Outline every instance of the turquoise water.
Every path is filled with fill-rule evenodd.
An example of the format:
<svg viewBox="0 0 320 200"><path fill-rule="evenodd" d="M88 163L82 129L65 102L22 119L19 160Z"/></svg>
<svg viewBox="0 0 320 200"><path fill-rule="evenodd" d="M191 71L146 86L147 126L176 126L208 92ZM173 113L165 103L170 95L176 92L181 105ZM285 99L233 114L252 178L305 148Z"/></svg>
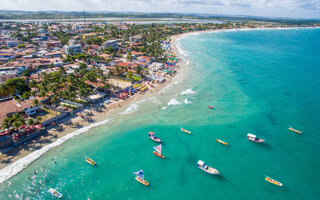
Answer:
<svg viewBox="0 0 320 200"><path fill-rule="evenodd" d="M320 49L320 29L291 29L289 30L263 30L208 33L188 36L178 41L191 63L187 77L182 80L178 79L162 92L147 100L137 102L125 112L116 116L110 116L111 121L72 139L60 146L51 150L20 173L0 186L0 199L55 199L46 192L50 186L64 194L63 199L198 199L318 199L320 195L320 156L319 134L320 114ZM149 131L153 131L164 141L163 150L164 160L154 156L152 146L157 145L146 136ZM199 159L220 171L222 176L210 176L197 168L196 164ZM151 184L148 188L135 181L132 172L144 169L146 179ZM266 140L266 144L257 144L247 141L246 135L249 131ZM264 181L264 175L270 176L283 183L284 187L278 187ZM99 165L93 167L83 161L85 156L93 158ZM287 130L291 126L304 132L300 135ZM182 126L191 131L191 135L184 134L178 130ZM216 137L229 143L228 147L215 142ZM208 104L215 106L215 110L207 109ZM34 178L33 170L38 172ZM187 90L187 94L180 94Z"/></svg>

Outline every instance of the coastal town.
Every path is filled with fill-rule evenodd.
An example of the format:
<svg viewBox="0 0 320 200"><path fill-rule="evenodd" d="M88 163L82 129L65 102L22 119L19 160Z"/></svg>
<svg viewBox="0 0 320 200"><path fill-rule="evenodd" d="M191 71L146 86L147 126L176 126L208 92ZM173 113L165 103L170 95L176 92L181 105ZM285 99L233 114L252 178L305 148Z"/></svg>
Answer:
<svg viewBox="0 0 320 200"><path fill-rule="evenodd" d="M124 101L137 94L142 94L159 85L163 84L177 73L179 59L173 52L170 43L172 36L189 32L228 29L279 28L284 28L294 26L278 23L224 23L220 24L210 23L192 23L164 24L160 23L140 24L117 22L112 23L96 22L55 23L51 22L0 22L0 122L1 126L0 137L1 162L4 166L11 163L2 156L8 154L17 147L25 144L35 138L48 134L48 130L55 130L61 133L67 126L76 129L84 126L73 118L79 117L88 121L92 120L93 111L106 111L112 102Z"/></svg>

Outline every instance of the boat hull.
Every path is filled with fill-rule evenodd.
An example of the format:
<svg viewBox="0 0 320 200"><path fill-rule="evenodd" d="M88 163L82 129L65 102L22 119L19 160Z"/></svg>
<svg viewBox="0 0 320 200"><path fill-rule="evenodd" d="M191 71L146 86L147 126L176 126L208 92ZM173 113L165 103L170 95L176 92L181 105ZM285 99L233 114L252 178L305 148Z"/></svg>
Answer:
<svg viewBox="0 0 320 200"><path fill-rule="evenodd" d="M96 162L92 160L87 158L86 161L88 163L91 165L94 165L92 166L96 165Z"/></svg>
<svg viewBox="0 0 320 200"><path fill-rule="evenodd" d="M183 132L189 134L191 134L191 132L187 130L183 129L179 129Z"/></svg>
<svg viewBox="0 0 320 200"><path fill-rule="evenodd" d="M217 142L224 145L228 145L229 144L219 139L216 139Z"/></svg>
<svg viewBox="0 0 320 200"><path fill-rule="evenodd" d="M211 172L202 168L203 167L198 167L198 168L207 173L211 175L220 175L220 173L217 169L215 172Z"/></svg>
<svg viewBox="0 0 320 200"><path fill-rule="evenodd" d="M135 181L136 180L142 184L148 186L149 184L150 183L144 180L142 180L138 177L135 177Z"/></svg>
<svg viewBox="0 0 320 200"><path fill-rule="evenodd" d="M278 186L282 187L282 183L279 182L269 177L265 177L265 180L268 181L268 182Z"/></svg>
<svg viewBox="0 0 320 200"><path fill-rule="evenodd" d="M291 128L289 128L290 131L301 134L302 132L298 130Z"/></svg>
<svg viewBox="0 0 320 200"><path fill-rule="evenodd" d="M164 156L160 154L156 151L153 151L153 153L157 156L161 158L166 158Z"/></svg>

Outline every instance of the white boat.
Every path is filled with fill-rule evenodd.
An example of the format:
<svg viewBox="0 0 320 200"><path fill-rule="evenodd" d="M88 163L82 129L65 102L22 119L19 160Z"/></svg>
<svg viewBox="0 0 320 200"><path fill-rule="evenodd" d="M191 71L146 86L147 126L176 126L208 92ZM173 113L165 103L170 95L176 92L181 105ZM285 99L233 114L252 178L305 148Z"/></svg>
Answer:
<svg viewBox="0 0 320 200"><path fill-rule="evenodd" d="M50 194L58 198L61 198L63 195L54 189L52 188L51 187L48 191Z"/></svg>
<svg viewBox="0 0 320 200"><path fill-rule="evenodd" d="M219 175L220 173L218 170L209 166L205 165L203 161L199 160L197 164L198 168L199 168L209 174L214 175Z"/></svg>
<svg viewBox="0 0 320 200"><path fill-rule="evenodd" d="M266 141L262 139L256 137L256 135L248 133L247 135L247 139L254 142L259 143L263 143Z"/></svg>

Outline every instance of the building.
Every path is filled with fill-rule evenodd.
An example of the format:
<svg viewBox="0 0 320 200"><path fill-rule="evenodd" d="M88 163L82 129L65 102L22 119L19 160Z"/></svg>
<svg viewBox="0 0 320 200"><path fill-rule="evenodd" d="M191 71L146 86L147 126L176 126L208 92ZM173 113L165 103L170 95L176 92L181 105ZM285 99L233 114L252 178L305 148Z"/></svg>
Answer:
<svg viewBox="0 0 320 200"><path fill-rule="evenodd" d="M79 45L71 45L67 46L64 46L64 50L67 55L72 55L83 52L81 46Z"/></svg>
<svg viewBox="0 0 320 200"><path fill-rule="evenodd" d="M7 48L15 47L18 46L18 42L14 40L8 40L10 41L6 41Z"/></svg>
<svg viewBox="0 0 320 200"><path fill-rule="evenodd" d="M111 47L115 49L118 49L118 45L117 40L107 40L109 41L105 41L103 44L104 48Z"/></svg>

